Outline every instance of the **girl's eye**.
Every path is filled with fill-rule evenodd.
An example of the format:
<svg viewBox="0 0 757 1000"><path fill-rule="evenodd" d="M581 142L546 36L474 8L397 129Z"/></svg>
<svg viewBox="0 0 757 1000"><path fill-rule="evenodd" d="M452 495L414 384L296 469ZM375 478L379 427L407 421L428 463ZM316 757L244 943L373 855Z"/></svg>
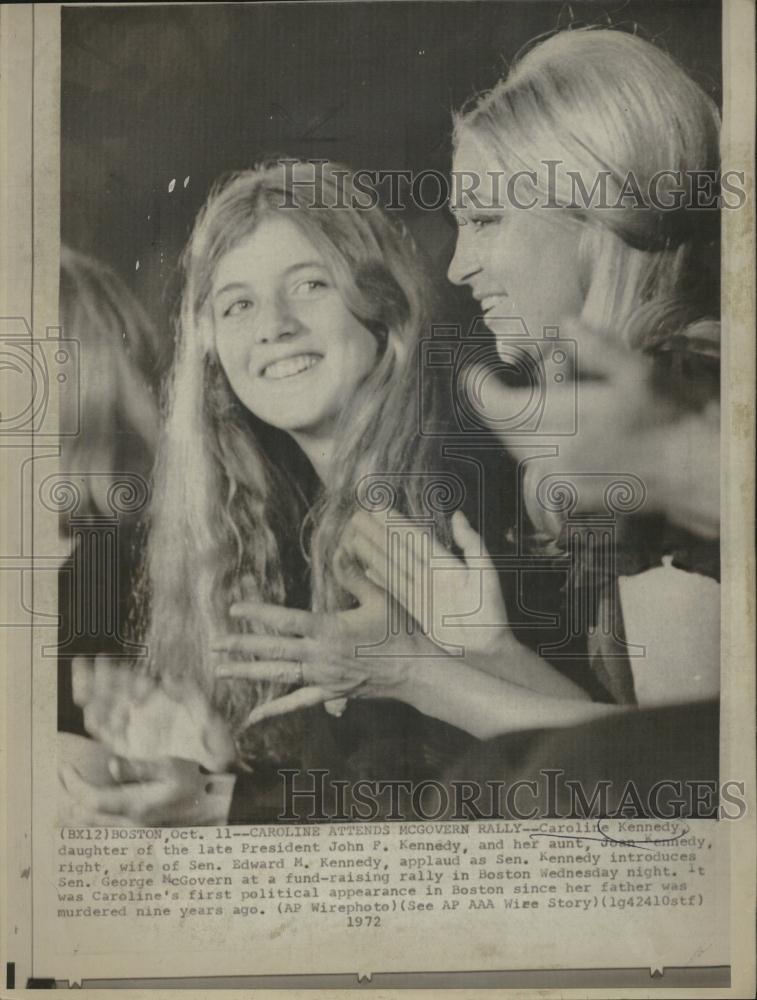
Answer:
<svg viewBox="0 0 757 1000"><path fill-rule="evenodd" d="M302 281L296 286L295 291L302 291L309 292L314 291L328 287L327 282L322 279L317 279L309 279Z"/></svg>
<svg viewBox="0 0 757 1000"><path fill-rule="evenodd" d="M251 308L253 304L250 299L241 299L234 302L223 311L223 317L229 317L241 314Z"/></svg>

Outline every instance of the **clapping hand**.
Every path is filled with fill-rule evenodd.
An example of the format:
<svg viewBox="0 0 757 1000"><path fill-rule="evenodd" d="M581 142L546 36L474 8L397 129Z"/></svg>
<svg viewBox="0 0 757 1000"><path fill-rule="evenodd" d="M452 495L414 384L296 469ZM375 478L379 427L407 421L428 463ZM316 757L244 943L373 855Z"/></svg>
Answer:
<svg viewBox="0 0 757 1000"><path fill-rule="evenodd" d="M342 543L361 563L368 577L391 594L418 623L425 634L444 650L451 652L490 653L505 648L512 635L496 569L481 537L471 526L462 511L456 511L451 520L453 538L462 554L459 559L435 541L428 529L419 527L394 511L389 515L360 510L353 516Z"/></svg>
<svg viewBox="0 0 757 1000"><path fill-rule="evenodd" d="M85 728L91 735L120 756L153 759L166 756L194 760L211 771L223 771L235 758L235 745L224 722L214 710L195 682L188 678L170 679L155 679L136 669L130 664L104 657L94 659L75 658L72 669L73 698L83 710Z"/></svg>
<svg viewBox="0 0 757 1000"><path fill-rule="evenodd" d="M85 728L111 755L106 763L112 784L93 783L85 778L71 762L62 762L58 773L78 823L86 825L197 825L226 821L234 779L221 774L235 758L235 745L223 720L211 707L197 686L189 680L159 682L123 663L100 657L95 660L75 659L72 672L74 700L83 708Z"/></svg>
<svg viewBox="0 0 757 1000"><path fill-rule="evenodd" d="M407 701L416 656L429 654L421 636L391 634L390 617L397 611L386 592L368 580L353 560L342 553L336 559L339 583L358 600L358 606L351 610L318 613L252 602L240 602L231 608L231 616L279 634L231 634L218 636L212 646L219 657L216 677L242 677L299 686L295 691L256 706L249 717L248 724L254 724L266 718L344 697L396 698Z"/></svg>

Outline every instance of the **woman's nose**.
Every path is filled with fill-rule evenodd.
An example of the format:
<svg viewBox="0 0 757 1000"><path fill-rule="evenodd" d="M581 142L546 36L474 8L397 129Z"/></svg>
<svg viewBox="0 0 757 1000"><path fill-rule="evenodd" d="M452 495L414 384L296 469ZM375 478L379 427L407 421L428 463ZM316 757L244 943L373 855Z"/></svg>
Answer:
<svg viewBox="0 0 757 1000"><path fill-rule="evenodd" d="M255 342L260 344L273 343L295 336L301 329L301 323L291 311L283 305L275 304L266 309L259 316L255 331Z"/></svg>
<svg viewBox="0 0 757 1000"><path fill-rule="evenodd" d="M468 245L468 236L460 229L458 234L454 253L449 265L447 275L450 282L457 285L470 284L470 279L480 270L480 266Z"/></svg>

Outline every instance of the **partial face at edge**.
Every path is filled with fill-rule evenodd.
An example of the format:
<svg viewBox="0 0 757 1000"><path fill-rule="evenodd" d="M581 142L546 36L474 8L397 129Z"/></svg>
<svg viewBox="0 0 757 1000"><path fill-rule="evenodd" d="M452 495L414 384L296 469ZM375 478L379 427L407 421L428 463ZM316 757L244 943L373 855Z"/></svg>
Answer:
<svg viewBox="0 0 757 1000"><path fill-rule="evenodd" d="M453 205L459 226L455 253L448 271L449 280L458 285L468 284L480 305L488 326L496 335L498 318L521 317L533 337L541 338L543 326L561 326L565 320L579 315L585 298L578 250L581 230L578 223L564 219L564 211L538 206L528 209L507 204L506 176L499 179L499 197L494 197L497 187L489 172L502 174L502 168L494 156L471 136L464 134L453 159L453 185L457 176L467 178L453 193ZM521 186L516 197L527 205L532 199ZM471 174L481 179L478 190L471 194Z"/></svg>
<svg viewBox="0 0 757 1000"><path fill-rule="evenodd" d="M254 231L221 259L214 276L211 299L216 348L221 363L236 395L252 414L269 424L284 431L317 434L328 433L348 400L376 363L377 343L374 337L348 310L337 288L323 254L291 220L277 214L264 220Z"/></svg>

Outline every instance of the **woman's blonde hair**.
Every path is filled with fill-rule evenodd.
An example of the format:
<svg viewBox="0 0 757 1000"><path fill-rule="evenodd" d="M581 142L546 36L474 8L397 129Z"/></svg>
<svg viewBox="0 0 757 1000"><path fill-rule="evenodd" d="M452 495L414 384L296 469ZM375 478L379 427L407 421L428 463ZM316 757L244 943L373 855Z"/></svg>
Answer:
<svg viewBox="0 0 757 1000"><path fill-rule="evenodd" d="M301 544L310 566L312 606L320 610L349 606L350 598L337 586L333 565L341 534L356 505L355 490L364 475L412 470L419 473L432 466L430 445L418 433L416 345L429 319L430 285L410 236L378 209L360 210L348 170L337 165L281 162L234 174L215 186L197 220L183 257L184 286L178 323L176 356L168 393L165 427L157 459L148 549L149 648L154 671L168 675L192 675L223 710L239 735L252 705L277 693L272 685L237 681L214 687L208 640L213 632L239 628L228 617L229 604L243 597L282 603L293 601L299 581L291 577L293 536L297 549L299 527L305 524ZM335 433L336 445L327 483L314 507L301 490L303 457L290 437L255 418L235 395L217 356L208 294L220 259L276 213L296 224L321 251L346 306L379 342L378 362L351 399L347 399ZM409 513L422 507L423 476L398 477L395 504Z"/></svg>
<svg viewBox="0 0 757 1000"><path fill-rule="evenodd" d="M720 261L718 209L697 208L685 202L698 173L718 182L720 117L716 105L668 54L638 36L615 30L589 28L561 31L528 49L514 64L508 76L455 117L455 144L467 136L492 155L506 175L525 170L535 179L536 211L580 225L579 255L585 277L585 298L580 321L635 349L658 353L671 348L718 357L720 337L719 271ZM689 386L673 386L674 378L663 370L662 381L670 392L680 388L684 399L702 400ZM558 527L549 517L550 526L538 525L551 535ZM544 521L544 511L530 510L537 523ZM592 191L599 191L599 203L591 202ZM593 187L601 177L605 191Z"/></svg>
<svg viewBox="0 0 757 1000"><path fill-rule="evenodd" d="M675 204L675 186L691 182L696 171L718 176L720 116L714 103L668 54L640 37L616 30L586 28L559 32L531 48L516 61L508 76L455 118L455 142L468 134L493 154L505 172L533 171L537 178L537 210L585 221L580 251L586 263L586 297L582 320L639 348L655 335L651 302L669 319L671 309L688 323L706 316L714 320L719 313L718 291L719 263L718 211L709 209L655 207ZM602 205L576 206L576 175L589 196L602 177ZM635 189L645 198L652 189L656 198L641 208ZM549 203L567 209L563 212L541 207Z"/></svg>
<svg viewBox="0 0 757 1000"><path fill-rule="evenodd" d="M114 513L103 503L110 486L120 472L149 476L158 436L158 413L157 392L161 363L161 350L157 333L140 304L119 277L108 266L62 245L60 256L60 314L64 337L78 341L80 359L78 413L68 415L78 422L78 435L61 437L62 465L67 473L76 477L83 494L79 509L92 513Z"/></svg>

